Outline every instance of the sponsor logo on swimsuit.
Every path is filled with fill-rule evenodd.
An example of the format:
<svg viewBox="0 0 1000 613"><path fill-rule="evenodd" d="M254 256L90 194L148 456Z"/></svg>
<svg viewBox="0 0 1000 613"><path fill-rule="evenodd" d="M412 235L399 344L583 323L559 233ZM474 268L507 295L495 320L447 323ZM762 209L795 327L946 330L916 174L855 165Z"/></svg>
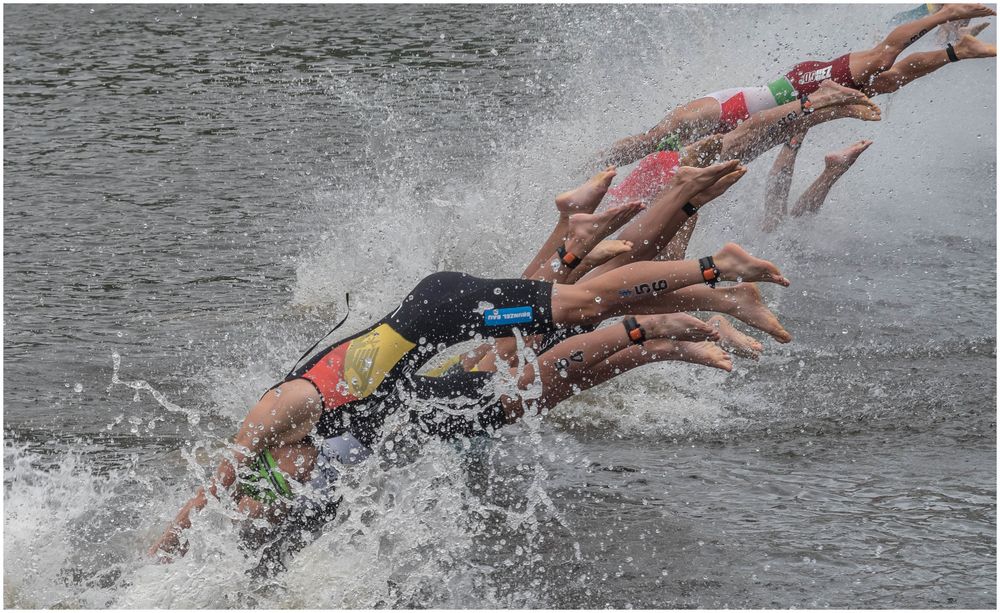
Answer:
<svg viewBox="0 0 1000 613"><path fill-rule="evenodd" d="M640 295L646 293L662 291L667 289L667 281L662 279L661 280L655 281L649 284L641 284L634 287L635 294Z"/></svg>
<svg viewBox="0 0 1000 613"><path fill-rule="evenodd" d="M521 306L519 307L513 307L489 310L484 313L484 323L488 326L500 326L533 322L533 310L532 306Z"/></svg>
<svg viewBox="0 0 1000 613"><path fill-rule="evenodd" d="M800 78L800 83L810 83L827 79L831 77L832 71L832 66L828 66L814 71L803 73Z"/></svg>

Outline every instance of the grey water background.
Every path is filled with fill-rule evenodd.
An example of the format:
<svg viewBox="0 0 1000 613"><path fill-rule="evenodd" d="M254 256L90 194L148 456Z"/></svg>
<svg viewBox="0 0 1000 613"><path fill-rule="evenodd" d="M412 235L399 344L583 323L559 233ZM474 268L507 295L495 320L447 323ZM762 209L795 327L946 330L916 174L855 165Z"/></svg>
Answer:
<svg viewBox="0 0 1000 613"><path fill-rule="evenodd" d="M6 5L4 13L4 605L14 607L996 607L996 73L993 59L952 64L880 102L886 115L880 124L840 121L812 130L800 154L793 197L820 171L824 153L865 137L875 141L815 217L789 221L773 236L759 232L764 180L773 152L754 163L748 176L705 214L689 253L707 253L730 239L779 264L795 285L765 295L796 340L726 374L675 363L646 367L462 452L433 442L381 450L346 491L357 511L299 557L290 571L267 585L249 580L223 505L211 507L193 531L192 554L172 566L153 566L142 554L205 473L250 404L344 313L343 294L351 291L350 333L380 316L415 282L433 270L458 269L486 276L516 276L553 221L551 197L593 171L594 153L620 136L649 128L671 107L718 88L761 83L803 58L827 58L875 44L897 6L752 6ZM934 47L931 34L914 49Z"/></svg>

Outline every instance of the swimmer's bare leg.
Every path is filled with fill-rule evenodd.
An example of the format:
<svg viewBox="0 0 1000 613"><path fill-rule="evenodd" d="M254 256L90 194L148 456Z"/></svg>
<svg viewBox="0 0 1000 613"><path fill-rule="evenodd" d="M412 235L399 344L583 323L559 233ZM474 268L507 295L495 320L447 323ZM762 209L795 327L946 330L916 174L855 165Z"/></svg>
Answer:
<svg viewBox="0 0 1000 613"><path fill-rule="evenodd" d="M886 38L873 48L867 51L851 53L849 57L851 76L860 87L866 87L870 81L881 73L893 67L899 54L933 28L950 21L955 21L995 15L995 11L982 4L949 4L934 13L913 21L902 24L893 30Z"/></svg>
<svg viewBox="0 0 1000 613"><path fill-rule="evenodd" d="M663 233L663 238L667 240L666 248L661 251L659 255L654 255L655 259L666 260L682 260L686 258L686 250L699 218L699 213L689 216L685 213L676 213ZM741 165L734 172L724 176L715 184L692 198L690 202L699 210L723 193L745 175L747 169Z"/></svg>
<svg viewBox="0 0 1000 613"><path fill-rule="evenodd" d="M634 246L632 242L628 240L616 239L605 239L598 244L583 260L578 266L569 276L565 282L568 283L574 283L592 270L610 261L616 257L629 252Z"/></svg>
<svg viewBox="0 0 1000 613"><path fill-rule="evenodd" d="M631 313L637 314L671 312L665 305L670 301L670 295L681 288L702 283L710 277L723 281L770 282L787 287L790 283L773 263L752 256L736 244L728 243L712 256L716 265L703 271L700 259L675 262L636 262L573 285L554 285L552 295L552 319L555 324L565 326L596 324L608 318Z"/></svg>
<svg viewBox="0 0 1000 613"><path fill-rule="evenodd" d="M682 361L719 369L729 372L733 367L732 357L719 344L707 341L698 342L676 341L665 339L660 339L651 342L647 342L641 347L634 346L618 352L593 369L588 379L596 385L643 365L665 361Z"/></svg>
<svg viewBox="0 0 1000 613"><path fill-rule="evenodd" d="M783 327L775 315L766 306L760 291L754 283L740 283L730 286L713 288L703 285L692 286L680 289L661 297L657 308L665 312L708 312L725 314L740 320L750 326L767 333L780 343L789 343L793 337ZM645 312L640 308L635 312Z"/></svg>
<svg viewBox="0 0 1000 613"><path fill-rule="evenodd" d="M641 251L635 249L625 256L621 256L612 260L598 271L591 274L596 275L637 260L648 259L684 260L688 242L697 222L698 214L689 215L684 210L673 208L673 215L659 226L654 223L649 223L639 227L634 223L627 227L621 236L630 238L634 244L643 245ZM724 175L713 184L687 200L698 210L722 194L743 177L746 171L745 167L737 167L734 171ZM661 222L670 210L664 208Z"/></svg>
<svg viewBox="0 0 1000 613"><path fill-rule="evenodd" d="M697 311L719 313L731 316L752 327L767 333L780 343L789 343L793 337L781 324L777 317L766 307L761 293L754 283L739 283L731 286L711 288L706 285L696 285L661 294L656 299L656 303L635 306L633 312L638 314L649 313L681 313L687 311ZM491 360L490 367L480 366L481 370L496 370Z"/></svg>
<svg viewBox="0 0 1000 613"><path fill-rule="evenodd" d="M652 259L670 240L673 235L689 216L682 209L689 202L696 208L702 206L725 191L745 174L746 169L739 166L736 159L704 168L681 167L643 215L639 216L622 231L618 238L630 241L633 246L631 250L618 256L593 271L590 276L595 276L614 269L633 261Z"/></svg>
<svg viewBox="0 0 1000 613"><path fill-rule="evenodd" d="M843 118L853 118L868 121L877 121L881 119L880 109L863 94L830 81L824 81L816 92L809 97L815 110L810 113L805 112L798 101L756 113L723 138L723 159L740 159L745 165L764 152L790 139L794 134L828 121Z"/></svg>
<svg viewBox="0 0 1000 613"><path fill-rule="evenodd" d="M624 324L619 323L590 332L574 336L561 342L539 357L534 367L525 367L518 382L519 388L526 389L537 380L542 384L543 395L537 405L539 409L550 408L560 401L570 396L577 390L594 385L588 382L588 373L596 366L618 352L634 344ZM647 342L664 339L692 341L717 340L720 334L716 327L689 315L676 313L668 314L640 316L635 318ZM505 401L505 409L509 409L513 404Z"/></svg>
<svg viewBox="0 0 1000 613"><path fill-rule="evenodd" d="M553 407L562 401L582 391L596 386L628 371L643 365L663 361L684 361L728 371L732 370L732 357L718 345L709 341L692 342L660 338L646 341L642 346L634 345L626 347L612 354L606 359L586 368L578 364L570 364L568 368L558 371L558 380L549 375L549 380L557 382L546 387L544 378L542 396L529 404L540 410ZM523 415L525 402L521 399L504 396L502 401L509 420L513 421ZM526 388L533 381L528 375L522 379L522 388Z"/></svg>
<svg viewBox="0 0 1000 613"><path fill-rule="evenodd" d="M614 143L609 151L601 152L602 164L627 165L655 151L661 140L672 134L676 134L681 142L696 140L714 132L718 126L721 118L721 108L718 101L710 97L697 99L673 110L659 123L647 132L624 138Z"/></svg>
<svg viewBox="0 0 1000 613"><path fill-rule="evenodd" d="M685 259L688 246L699 219L699 215L696 214L685 221L668 243L666 247L655 258L659 260L675 261Z"/></svg>
<svg viewBox="0 0 1000 613"><path fill-rule="evenodd" d="M798 217L808 212L813 213L817 212L827 197L834 183L847 172L857 159L874 141L862 140L844 149L825 155L825 169L821 174L800 197L791 211L792 217Z"/></svg>
<svg viewBox="0 0 1000 613"><path fill-rule="evenodd" d="M570 215L582 213L593 213L602 200L617 172L614 167L610 166L604 170L597 173L582 185L562 193L555 198L556 207L559 213L559 218L555 227L532 260L523 271L522 277L531 278L565 240L568 233Z"/></svg>
<svg viewBox="0 0 1000 613"><path fill-rule="evenodd" d="M618 229L646 208L642 201L634 201L593 214L580 213L572 215L568 219L566 240L563 245L565 253L561 255L554 248L548 263L543 263L530 278L537 280L560 283L565 282L586 256L607 236ZM572 265L565 258L571 258L576 263Z"/></svg>
<svg viewBox="0 0 1000 613"><path fill-rule="evenodd" d="M908 83L933 72L947 64L952 63L945 49L932 51L913 53L900 60L890 69L876 76L865 90L869 95L893 93ZM953 48L958 60L996 57L996 47L974 37L979 32L990 24L985 23L970 27L972 33L962 36Z"/></svg>
<svg viewBox="0 0 1000 613"><path fill-rule="evenodd" d="M794 165L806 131L802 131L791 138L781 149L767 177L765 191L765 205L764 220L762 226L763 232L772 232L776 229L787 213L787 205L789 193L794 171Z"/></svg>

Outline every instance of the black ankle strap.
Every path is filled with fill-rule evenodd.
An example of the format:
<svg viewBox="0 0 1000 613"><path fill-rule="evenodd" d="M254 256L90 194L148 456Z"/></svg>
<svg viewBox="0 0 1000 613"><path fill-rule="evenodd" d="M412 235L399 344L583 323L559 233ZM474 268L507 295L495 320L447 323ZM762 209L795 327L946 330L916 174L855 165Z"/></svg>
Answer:
<svg viewBox="0 0 1000 613"><path fill-rule="evenodd" d="M946 47L946 52L950 62L955 62L960 61L954 49L953 45L950 42Z"/></svg>
<svg viewBox="0 0 1000 613"><path fill-rule="evenodd" d="M700 259L699 262L703 278L706 284L713 288L715 287L717 282L719 281L720 273L719 269L715 266L713 256L708 256Z"/></svg>
<svg viewBox="0 0 1000 613"><path fill-rule="evenodd" d="M799 96L800 106L801 112L805 115L811 114L815 110L811 102L808 97L808 95L803 93Z"/></svg>
<svg viewBox="0 0 1000 613"><path fill-rule="evenodd" d="M624 319L623 322L627 335L632 343L642 345L646 338L644 331L637 321L635 317L629 316Z"/></svg>
<svg viewBox="0 0 1000 613"><path fill-rule="evenodd" d="M698 208L691 203L687 201L684 205L681 210L686 213L688 217L692 217L694 215L698 212Z"/></svg>
<svg viewBox="0 0 1000 613"><path fill-rule="evenodd" d="M576 268L581 263L582 259L566 250L564 245L557 247L557 254L561 263L571 270Z"/></svg>

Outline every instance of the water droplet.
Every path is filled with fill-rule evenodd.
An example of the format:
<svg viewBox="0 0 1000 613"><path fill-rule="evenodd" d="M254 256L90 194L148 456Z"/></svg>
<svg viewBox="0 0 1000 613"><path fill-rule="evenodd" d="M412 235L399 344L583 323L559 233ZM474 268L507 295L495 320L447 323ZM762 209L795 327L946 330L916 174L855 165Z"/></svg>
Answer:
<svg viewBox="0 0 1000 613"><path fill-rule="evenodd" d="M275 388L274 391L274 395L277 397L281 396L282 392L280 388Z"/></svg>
<svg viewBox="0 0 1000 613"><path fill-rule="evenodd" d="M595 303L599 303L601 302L601 298L600 296L596 296L594 299Z"/></svg>
<svg viewBox="0 0 1000 613"><path fill-rule="evenodd" d="M83 391L83 387L81 383L76 383L74 387L74 392L79 393Z"/></svg>
<svg viewBox="0 0 1000 613"><path fill-rule="evenodd" d="M502 290L498 287L496 287L493 293L496 295L500 295L502 292Z"/></svg>

